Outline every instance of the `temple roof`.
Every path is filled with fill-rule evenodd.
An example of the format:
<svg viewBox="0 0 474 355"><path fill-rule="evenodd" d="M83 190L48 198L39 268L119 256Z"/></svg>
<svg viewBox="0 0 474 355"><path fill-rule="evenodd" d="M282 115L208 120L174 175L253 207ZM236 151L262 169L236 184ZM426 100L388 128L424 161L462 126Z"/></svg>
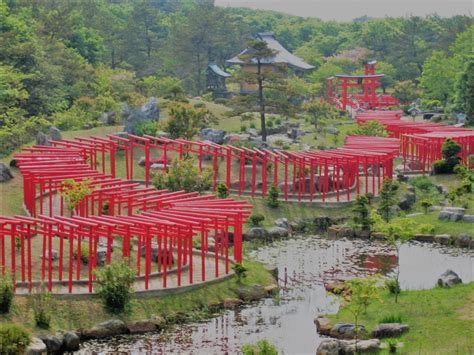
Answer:
<svg viewBox="0 0 474 355"><path fill-rule="evenodd" d="M227 78L227 77L231 77L232 75L228 73L223 70L217 65L213 63L212 63L208 65L208 68L212 70L215 74L219 75L219 76Z"/></svg>
<svg viewBox="0 0 474 355"><path fill-rule="evenodd" d="M295 68L302 70L310 70L315 68L315 67L307 63L302 59L292 54L277 41L273 33L259 33L256 38L266 42L268 47L269 48L277 52L275 56L260 61L264 64L271 64L284 63ZM242 64L245 62L239 57L249 52L249 48L247 48L240 53L227 61L230 64ZM256 59L252 59L252 62L257 63Z"/></svg>

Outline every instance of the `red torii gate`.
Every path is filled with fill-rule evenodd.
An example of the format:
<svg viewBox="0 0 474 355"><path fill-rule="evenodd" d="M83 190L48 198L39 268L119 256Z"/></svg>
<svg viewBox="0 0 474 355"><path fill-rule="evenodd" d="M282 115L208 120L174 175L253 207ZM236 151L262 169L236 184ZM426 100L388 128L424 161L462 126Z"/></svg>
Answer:
<svg viewBox="0 0 474 355"><path fill-rule="evenodd" d="M110 263L112 242L116 238L123 238L123 258L131 257L129 246L132 240L136 241L138 249L135 259L138 277L142 277L142 250L144 247L144 288L148 289L153 275L151 266L152 242L156 237L157 253L157 268L163 280L163 288L167 288L167 273L172 271L172 251L177 257L176 265L177 285L181 285L182 270L185 265L188 269L189 283L193 283L193 255L192 238L197 233L201 233L201 281L206 280L205 260L209 254L209 231L214 231L214 243L215 277L220 276L219 257L223 257L225 261L224 273L229 273L229 232L233 229L234 259L239 263L242 259L242 224L246 222L251 207L247 202L230 199L218 200L212 195L202 196L192 193L159 191L97 172L86 163L90 156L111 149L103 141L97 149L78 149L74 142L69 141L64 143L70 147L34 147L14 157L24 177L25 208L35 217L0 217L0 263L1 269L4 273L8 265L5 244L10 245L9 256L10 270L16 286L27 287L29 292L38 281L34 281L32 275L33 268L31 243L33 239L42 236L41 281L47 281L48 290L63 283L64 261L68 258L67 273L69 293L83 281L81 270L81 247L83 239L89 242L88 254L87 291L92 293L94 277L93 270L97 267L99 242L105 239L105 263ZM62 216L64 212L62 197L58 216L53 212L53 195L61 192L63 180L70 178L78 181L89 179L93 192L82 201L72 217ZM111 214L103 215L102 207L110 196L127 197L108 210ZM20 244L21 282L17 284L16 245L18 239ZM52 247L54 240L59 243L58 262L56 267ZM49 216L42 215L45 196L49 207ZM121 209L126 210L128 215L115 215L115 209L119 214ZM36 205L37 197L40 201L39 214ZM77 256L72 255L75 244ZM97 159L89 161L97 166ZM65 249L69 246L69 255ZM59 141L58 146L64 145Z"/></svg>

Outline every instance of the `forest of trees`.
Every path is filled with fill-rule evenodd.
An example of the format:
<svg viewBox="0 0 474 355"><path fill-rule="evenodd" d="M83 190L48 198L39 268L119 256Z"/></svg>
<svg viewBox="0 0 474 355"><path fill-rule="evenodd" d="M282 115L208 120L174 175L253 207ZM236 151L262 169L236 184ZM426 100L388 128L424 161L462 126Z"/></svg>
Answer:
<svg viewBox="0 0 474 355"><path fill-rule="evenodd" d="M205 88L205 69L211 60L225 67L225 61L243 49L253 34L272 31L283 45L317 68L307 77L313 96L323 95L325 78L336 73L354 73L360 70L362 62L368 59L378 59L380 71L386 74L383 84L383 90L392 90L407 102L420 96L427 105L438 105L473 115L472 101L473 73L472 39L474 34L471 15L445 18L439 16L372 19L364 17L350 22L323 21L315 18L302 18L269 11L215 7L211 0L0 0L0 154L9 152L20 144L28 141L38 131L53 124L62 129L77 129L96 125L103 112L119 111L123 101L133 106L142 103L147 96L169 92L202 95Z"/></svg>

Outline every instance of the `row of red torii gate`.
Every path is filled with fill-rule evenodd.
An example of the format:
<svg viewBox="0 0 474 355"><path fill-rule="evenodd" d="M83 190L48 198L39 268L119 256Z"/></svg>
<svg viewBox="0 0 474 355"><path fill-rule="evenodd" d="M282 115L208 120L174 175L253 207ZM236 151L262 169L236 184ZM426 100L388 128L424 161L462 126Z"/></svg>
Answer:
<svg viewBox="0 0 474 355"><path fill-rule="evenodd" d="M25 149L14 157L24 180L24 205L30 216L0 217L0 265L4 273L8 268L15 282L16 292L27 293L37 284L43 283L54 293L89 293L94 291L95 269L116 259L127 258L137 272L136 292L191 285L228 274L232 262L242 262L242 229L250 214L251 205L244 200L230 198L220 199L211 194L200 195L194 192L158 190L151 186L153 169L167 170L173 160L193 158L199 169L212 169L212 190L221 182L236 194L265 197L271 185L279 187L285 200L331 202L349 201L359 194L370 192L376 195L384 178L392 178L394 159L401 155L405 163L422 162L422 172L440 155L442 141L450 137L462 144L462 160L465 164L474 150L474 135L472 130L429 124L417 124L401 120L401 111L378 111L359 114L357 121L377 120L386 126L391 138L348 136L343 147L324 151L288 151L216 145L212 143L145 136L76 138L71 140L51 141L52 147L36 146ZM63 198L64 180L73 179L77 182L88 180L92 192L84 198L71 215ZM137 159L143 155L144 168L138 168Z"/></svg>

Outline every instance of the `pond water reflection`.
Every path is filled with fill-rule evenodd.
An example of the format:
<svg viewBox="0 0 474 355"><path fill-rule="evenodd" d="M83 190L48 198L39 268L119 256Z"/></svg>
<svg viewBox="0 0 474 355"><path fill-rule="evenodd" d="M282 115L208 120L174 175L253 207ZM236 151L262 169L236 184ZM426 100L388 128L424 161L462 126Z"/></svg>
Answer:
<svg viewBox="0 0 474 355"><path fill-rule="evenodd" d="M141 336L122 336L102 342L92 341L84 344L81 352L85 354L101 354L121 352L135 354L149 353L184 354L236 354L243 344L256 342L264 337L274 344L286 354L314 354L321 340L316 331L313 321L316 315L336 312L339 306L332 295L326 293L323 283L338 279L343 279L377 273L389 275L396 266L395 252L385 243L379 241L351 240L330 240L318 237L304 236L277 242L253 252L252 257L262 262L277 265L279 272L281 289L278 296L273 299L266 299L237 310L229 311L204 323L179 325L171 334L149 334ZM464 283L474 280L473 269L474 251L463 250L413 242L401 247L400 264L400 281L403 289L422 289L434 287L438 277L447 269L451 269L460 275Z"/></svg>

